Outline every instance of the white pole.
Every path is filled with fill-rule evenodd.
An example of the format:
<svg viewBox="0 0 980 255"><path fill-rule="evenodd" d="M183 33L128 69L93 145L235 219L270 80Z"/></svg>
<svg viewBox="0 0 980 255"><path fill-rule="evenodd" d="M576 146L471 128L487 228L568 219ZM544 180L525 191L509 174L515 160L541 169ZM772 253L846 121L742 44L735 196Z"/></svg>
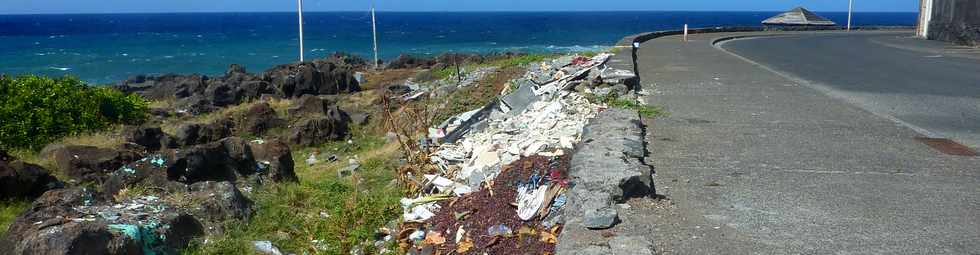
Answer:
<svg viewBox="0 0 980 255"><path fill-rule="evenodd" d="M684 24L683 34L684 38L683 36L685 42L688 41L688 24Z"/></svg>
<svg viewBox="0 0 980 255"><path fill-rule="evenodd" d="M378 69L378 45L377 36L376 25L375 12L375 8L372 6L371 10L372 24L373 41L374 45L374 65L375 69Z"/></svg>
<svg viewBox="0 0 980 255"><path fill-rule="evenodd" d="M850 31L852 23L851 24L852 16L853 4L853 0L849 0L848 18L847 25L847 31Z"/></svg>
<svg viewBox="0 0 980 255"><path fill-rule="evenodd" d="M303 0L297 0L298 6L298 12L299 34L299 58L300 62L304 62L304 50L303 27L303 9L302 11L303 4Z"/></svg>

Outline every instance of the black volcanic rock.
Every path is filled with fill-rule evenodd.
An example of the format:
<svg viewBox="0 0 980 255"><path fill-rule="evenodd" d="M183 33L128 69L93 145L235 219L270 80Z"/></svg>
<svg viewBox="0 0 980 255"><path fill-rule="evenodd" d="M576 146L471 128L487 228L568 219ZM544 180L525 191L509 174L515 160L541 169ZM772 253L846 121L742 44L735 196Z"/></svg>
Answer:
<svg viewBox="0 0 980 255"><path fill-rule="evenodd" d="M49 190L62 188L64 184L54 177L50 175L48 171L40 166L24 162L7 155L5 151L0 151L0 201L10 199L16 199L23 198L32 199L37 197Z"/></svg>
<svg viewBox="0 0 980 255"><path fill-rule="evenodd" d="M116 170L127 163L141 158L141 156L135 152L90 146L72 145L64 145L51 150L51 153L58 168L66 175L79 181L102 182L107 178L107 174Z"/></svg>
<svg viewBox="0 0 980 255"><path fill-rule="evenodd" d="M267 131L271 129L283 127L286 125L286 120L280 118L272 107L266 102L261 102L251 106L238 116L235 116L236 121L238 122L237 126L239 133L246 133L258 136L263 134Z"/></svg>
<svg viewBox="0 0 980 255"><path fill-rule="evenodd" d="M275 140L267 140L260 143L253 142L250 144L254 157L258 164L258 173L264 177L276 182L286 181L293 182L299 181L294 171L294 163L289 145L277 139Z"/></svg>
<svg viewBox="0 0 980 255"><path fill-rule="evenodd" d="M136 75L120 83L113 87L126 93L136 93L152 100L175 100L175 111L179 113L187 112L194 114L208 113L223 107L240 104L249 100L259 99L263 94L275 94L282 98L291 98L306 95L334 95L359 91L360 87L353 73L355 69L363 69L366 65L366 61L358 57L341 53L336 53L329 57L308 62L279 65L259 74L249 74L243 66L235 64L230 66L222 77L209 77L201 75L184 75L170 74L159 76Z"/></svg>
<svg viewBox="0 0 980 255"><path fill-rule="evenodd" d="M208 143L223 139L232 135L232 129L234 126L234 122L229 119L220 119L213 122L205 124L197 123L190 123L179 126L174 137L178 145L183 146L187 146Z"/></svg>
<svg viewBox="0 0 980 255"><path fill-rule="evenodd" d="M276 66L266 71L263 75L263 79L269 82L274 89L276 94L284 98L288 98L299 97L303 95L331 95L345 93L355 92L360 90L359 85L350 69L343 68L332 62L321 60L316 61Z"/></svg>
<svg viewBox="0 0 980 255"><path fill-rule="evenodd" d="M436 64L436 61L433 59L421 58L406 54L402 54L398 57L387 64L386 69L400 69L423 68L428 68Z"/></svg>
<svg viewBox="0 0 980 255"><path fill-rule="evenodd" d="M368 67L369 61L364 59L359 56L346 53L342 52L335 52L328 57L326 61L332 62L342 68L353 70L362 70Z"/></svg>
<svg viewBox="0 0 980 255"><path fill-rule="evenodd" d="M177 145L176 140L168 134L164 133L160 127L135 127L132 126L124 128L122 135L126 141L132 143L145 147L147 150L154 151L164 148L175 148Z"/></svg>

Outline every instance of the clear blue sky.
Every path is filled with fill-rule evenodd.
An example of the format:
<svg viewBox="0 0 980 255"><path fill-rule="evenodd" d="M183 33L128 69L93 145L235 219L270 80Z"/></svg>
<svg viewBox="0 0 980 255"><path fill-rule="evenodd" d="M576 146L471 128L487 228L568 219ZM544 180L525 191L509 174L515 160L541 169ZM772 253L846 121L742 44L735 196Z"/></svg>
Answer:
<svg viewBox="0 0 980 255"><path fill-rule="evenodd" d="M787 10L796 6L803 6L815 11L847 11L847 0L375 0L376 5L380 11L571 11L650 10L732 11L772 11ZM17 13L122 13L131 12L243 12L266 11L291 11L295 9L295 0L0 0L0 13L6 14ZM855 0L855 12L917 12L919 0ZM304 0L306 9L310 11L363 11L370 7L372 1L360 0Z"/></svg>

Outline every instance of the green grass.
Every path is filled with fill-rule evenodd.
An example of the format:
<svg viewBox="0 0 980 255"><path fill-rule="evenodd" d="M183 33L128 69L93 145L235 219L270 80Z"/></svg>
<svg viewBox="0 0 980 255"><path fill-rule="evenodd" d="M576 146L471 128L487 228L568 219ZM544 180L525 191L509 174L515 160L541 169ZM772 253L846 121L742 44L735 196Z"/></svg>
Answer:
<svg viewBox="0 0 980 255"><path fill-rule="evenodd" d="M601 53L600 51L584 51L582 52L578 52L579 55L590 58L594 57Z"/></svg>
<svg viewBox="0 0 980 255"><path fill-rule="evenodd" d="M539 62L549 59L554 58L557 54L529 54L525 55L522 55L491 61L483 65L488 66L505 67L518 66L524 66L532 63Z"/></svg>
<svg viewBox="0 0 980 255"><path fill-rule="evenodd" d="M640 104L637 100L618 96L613 94L609 94L601 96L592 94L585 97L591 102L599 104L603 103L609 106L609 107L633 110L637 111L641 116L651 118L668 116L668 112L663 107Z"/></svg>
<svg viewBox="0 0 980 255"><path fill-rule="evenodd" d="M185 250L184 254L253 254L251 241L268 240L286 253L307 254L349 254L350 250L369 240L373 242L376 230L390 221L398 219L401 211L399 200L403 194L400 186L392 183L395 178L397 163L394 147L388 145L378 136L366 135L356 131L352 144L344 141L333 142L314 148L306 148L294 151L293 155L300 182L268 185L254 191L250 196L255 202L255 214L247 223L228 223L224 235L210 237L207 244L197 241ZM347 165L347 155L359 155L361 166L354 175L339 177L336 170ZM331 154L338 154L338 162L320 162L310 167L305 160L313 150L319 150L322 159ZM372 254L371 250L366 250L367 254Z"/></svg>
<svg viewBox="0 0 980 255"><path fill-rule="evenodd" d="M609 103L610 107L626 109L635 110L642 116L652 118L666 116L667 112L663 108L659 106L655 106L645 105L640 104L635 100L622 98L618 98Z"/></svg>
<svg viewBox="0 0 980 255"><path fill-rule="evenodd" d="M31 203L30 201L22 200L12 200L10 201L0 201L0 237L4 236L7 231L9 226L18 215L30 207Z"/></svg>
<svg viewBox="0 0 980 255"><path fill-rule="evenodd" d="M437 125L458 114L483 107L499 96L498 83L504 84L510 79L516 77L508 77L504 72L513 71L504 69L515 69L518 67L510 66L499 69L500 71L488 75L475 86L471 86L460 89L445 98L432 99L425 104L430 105L437 105L443 102L442 107L433 119L433 123ZM522 68L519 73L524 73Z"/></svg>
<svg viewBox="0 0 980 255"><path fill-rule="evenodd" d="M456 75L457 70L455 66L449 66L451 67L446 67L438 70L434 70L433 69L432 74L435 79L436 80L440 80L448 78Z"/></svg>

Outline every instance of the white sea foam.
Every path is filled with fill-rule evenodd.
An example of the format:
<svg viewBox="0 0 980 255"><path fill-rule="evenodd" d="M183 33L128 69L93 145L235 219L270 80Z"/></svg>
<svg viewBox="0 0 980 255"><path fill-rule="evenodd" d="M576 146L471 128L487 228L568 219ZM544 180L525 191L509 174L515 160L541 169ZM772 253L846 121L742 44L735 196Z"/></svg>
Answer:
<svg viewBox="0 0 980 255"><path fill-rule="evenodd" d="M582 46L578 45L568 46L560 46L550 45L546 48L550 50L563 51L577 52L588 51L595 51L607 49L611 47L607 45L600 45Z"/></svg>
<svg viewBox="0 0 980 255"><path fill-rule="evenodd" d="M63 71L67 71L72 69L73 68L65 67L58 67L52 66L48 68L50 69Z"/></svg>
<svg viewBox="0 0 980 255"><path fill-rule="evenodd" d="M568 46L546 45L529 45L531 46L508 47L498 49L496 50L511 51L533 51L556 52L574 52L597 51L601 51L609 48L612 46L604 45L592 45L586 46L576 45Z"/></svg>

